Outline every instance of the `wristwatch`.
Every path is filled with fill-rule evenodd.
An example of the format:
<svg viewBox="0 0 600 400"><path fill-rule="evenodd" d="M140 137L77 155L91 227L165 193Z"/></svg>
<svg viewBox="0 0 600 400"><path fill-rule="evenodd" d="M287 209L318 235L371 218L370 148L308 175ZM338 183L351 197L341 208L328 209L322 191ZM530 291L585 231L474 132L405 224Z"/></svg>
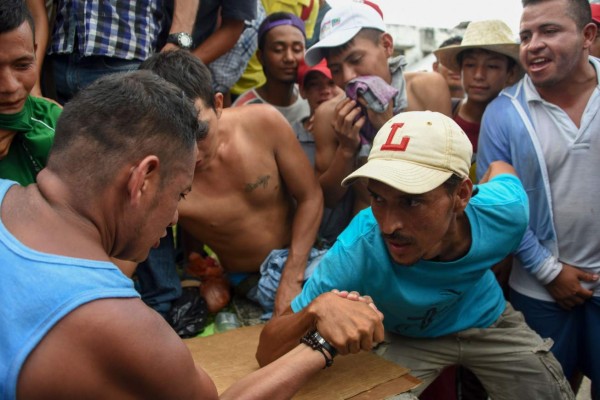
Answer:
<svg viewBox="0 0 600 400"><path fill-rule="evenodd" d="M173 33L168 35L167 39L167 43L171 43L176 45L182 49L188 50L192 48L193 40L190 34L183 32Z"/></svg>

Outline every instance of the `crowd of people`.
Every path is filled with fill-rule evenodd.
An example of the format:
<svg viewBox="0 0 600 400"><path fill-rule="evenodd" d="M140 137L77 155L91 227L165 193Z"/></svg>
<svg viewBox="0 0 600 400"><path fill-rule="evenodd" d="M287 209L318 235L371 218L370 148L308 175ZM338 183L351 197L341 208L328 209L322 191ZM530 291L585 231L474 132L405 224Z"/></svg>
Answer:
<svg viewBox="0 0 600 400"><path fill-rule="evenodd" d="M0 5L0 269L0 399L61 398L290 398L319 370L333 366L336 356L368 351L408 368L423 383L404 396L423 399L574 399L584 375L592 381L592 400L600 400L600 351L595 333L600 331L600 250L596 167L600 152L600 5L583 0L525 0L517 35L500 19L471 21L462 35L441 43L431 72L406 72L406 59L397 53L376 1L258 0L149 0L130 2L58 1L48 8L43 0L5 0ZM209 375L194 360L166 317L183 293L179 266L192 252L214 255L220 270L239 294L261 306L264 323L256 353L260 368L219 394Z"/></svg>

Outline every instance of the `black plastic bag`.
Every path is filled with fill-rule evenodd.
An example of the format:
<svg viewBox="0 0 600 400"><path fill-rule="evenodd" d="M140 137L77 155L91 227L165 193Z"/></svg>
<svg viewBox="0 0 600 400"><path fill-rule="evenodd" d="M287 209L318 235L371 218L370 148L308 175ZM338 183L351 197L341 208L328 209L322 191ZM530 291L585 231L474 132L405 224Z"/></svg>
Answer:
<svg viewBox="0 0 600 400"><path fill-rule="evenodd" d="M184 287L180 298L173 302L171 309L166 318L169 323L181 338L188 338L193 337L201 333L207 324L208 314L207 304L205 300L201 295L198 287Z"/></svg>

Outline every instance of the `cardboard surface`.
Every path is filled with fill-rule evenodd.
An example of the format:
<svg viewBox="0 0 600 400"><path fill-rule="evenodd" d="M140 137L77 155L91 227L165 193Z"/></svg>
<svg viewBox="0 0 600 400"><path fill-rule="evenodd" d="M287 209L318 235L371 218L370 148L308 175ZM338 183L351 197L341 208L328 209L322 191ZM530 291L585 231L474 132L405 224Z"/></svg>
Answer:
<svg viewBox="0 0 600 400"><path fill-rule="evenodd" d="M381 399L396 394L405 392L417 386L421 382L408 374L409 370L373 354L363 352L358 354L336 357L333 366L318 373L294 398L310 400L325 399L345 399L360 400ZM262 325L245 327L207 337L203 337L184 340L191 352L196 363L206 370L214 381L219 393L244 376L259 368L255 358L255 354Z"/></svg>

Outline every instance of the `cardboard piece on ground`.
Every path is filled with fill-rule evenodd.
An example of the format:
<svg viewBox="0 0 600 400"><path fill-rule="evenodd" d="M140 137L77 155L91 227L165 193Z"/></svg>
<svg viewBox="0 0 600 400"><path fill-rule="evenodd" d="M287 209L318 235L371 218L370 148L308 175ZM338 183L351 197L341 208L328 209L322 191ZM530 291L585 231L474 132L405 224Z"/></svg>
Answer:
<svg viewBox="0 0 600 400"><path fill-rule="evenodd" d="M419 385L420 381L408 374L409 370L373 354L365 352L356 354L336 357L333 367L323 370L310 380L294 398L307 400L330 399L375 400L405 392ZM259 367L255 358L255 354L262 325L250 326L207 337L201 337L183 340L191 352L196 363L206 370L215 383L219 394L235 382Z"/></svg>

